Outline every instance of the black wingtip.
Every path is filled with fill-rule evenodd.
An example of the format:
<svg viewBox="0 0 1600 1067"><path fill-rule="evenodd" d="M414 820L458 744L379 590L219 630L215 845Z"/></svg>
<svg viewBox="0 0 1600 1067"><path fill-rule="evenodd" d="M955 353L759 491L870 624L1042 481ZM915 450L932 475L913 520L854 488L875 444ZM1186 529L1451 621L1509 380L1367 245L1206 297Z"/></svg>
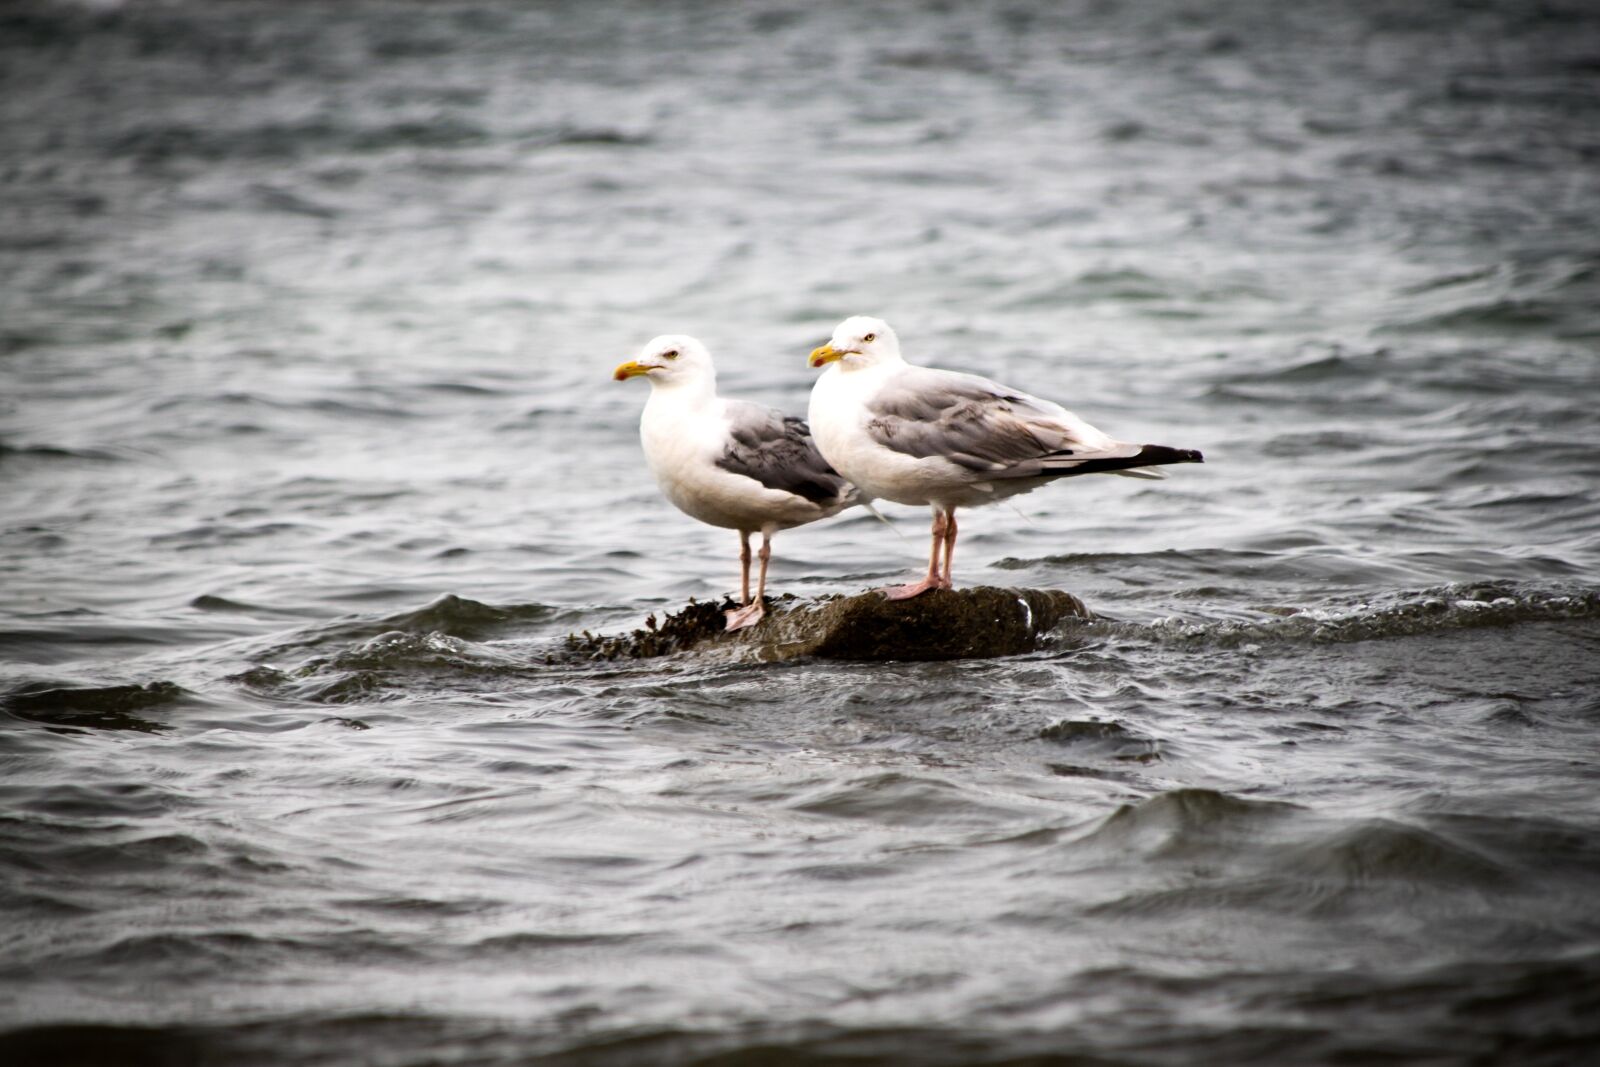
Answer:
<svg viewBox="0 0 1600 1067"><path fill-rule="evenodd" d="M1079 461L1070 467L1049 471L1050 476L1063 477L1096 473L1107 473L1151 466L1192 462L1204 462L1202 454L1198 450L1178 449L1166 446L1146 444L1142 446L1136 455L1129 457L1090 459Z"/></svg>
<svg viewBox="0 0 1600 1067"><path fill-rule="evenodd" d="M1147 444L1142 447L1141 451L1136 458L1146 465L1194 462L1203 464L1204 460L1201 451L1189 449L1178 449L1165 446Z"/></svg>

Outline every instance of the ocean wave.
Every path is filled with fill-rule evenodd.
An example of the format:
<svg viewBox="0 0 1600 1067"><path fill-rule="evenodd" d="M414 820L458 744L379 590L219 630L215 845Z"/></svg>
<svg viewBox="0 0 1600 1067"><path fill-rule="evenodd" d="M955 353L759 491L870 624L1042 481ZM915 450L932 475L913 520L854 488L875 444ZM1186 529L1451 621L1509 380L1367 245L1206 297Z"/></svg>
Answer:
<svg viewBox="0 0 1600 1067"><path fill-rule="evenodd" d="M1288 803L1248 800L1206 789L1169 791L1119 809L1064 845L1069 853L1086 851L1092 862L1135 863L1148 869L1140 882L1089 908L1098 916L1171 920L1184 916L1211 917L1227 912L1324 920L1336 916L1383 915L1403 928L1422 921L1446 923L1480 917L1471 940L1496 950L1526 942L1532 932L1511 903L1552 876L1539 841L1521 842L1496 818L1415 821L1381 817L1348 819ZM1548 907L1539 923L1576 932L1590 923L1581 881L1570 881L1563 905ZM1582 843L1561 850L1570 861L1593 851L1592 835L1578 834Z"/></svg>
<svg viewBox="0 0 1600 1067"><path fill-rule="evenodd" d="M1444 311L1422 314L1403 321L1378 326L1379 332L1400 334L1417 332L1438 331L1449 333L1493 331L1514 332L1546 331L1569 317L1572 313L1565 302L1531 297L1503 297L1469 304Z"/></svg>
<svg viewBox="0 0 1600 1067"><path fill-rule="evenodd" d="M112 450L100 448L76 448L44 444L10 445L0 442L0 463L8 463L30 461L80 461L98 463L127 461L130 457Z"/></svg>
<svg viewBox="0 0 1600 1067"><path fill-rule="evenodd" d="M0 797L7 809L21 817L31 815L63 820L82 819L150 819L193 808L195 801L184 793L156 785L123 781L124 782L62 783L43 785L0 785Z"/></svg>
<svg viewBox="0 0 1600 1067"><path fill-rule="evenodd" d="M81 732L86 729L123 730L153 733L168 729L167 725L135 713L177 704L191 694L171 681L158 681L141 685L135 684L98 687L20 688L0 697L0 707L21 719L42 724L56 732Z"/></svg>
<svg viewBox="0 0 1600 1067"><path fill-rule="evenodd" d="M1433 884L1453 890L1509 888L1514 878L1511 871L1487 856L1429 829L1385 819L1369 819L1339 828L1312 841L1286 847L1278 858L1279 870L1301 877L1348 884L1400 881L1416 884Z"/></svg>
<svg viewBox="0 0 1600 1067"><path fill-rule="evenodd" d="M1014 809L985 800L959 785L937 778L892 772L854 778L846 781L822 783L798 796L788 805L792 810L833 819L874 822L894 826L986 826L1003 823L1017 814Z"/></svg>
<svg viewBox="0 0 1600 1067"><path fill-rule="evenodd" d="M87 884L181 869L183 877L192 879L211 853L209 845L190 834L164 833L120 840L87 842L66 837L44 846L18 847L16 842L11 843L16 852L11 862L29 869L30 873L69 882L81 879ZM221 868L212 867L212 874L222 874Z"/></svg>
<svg viewBox="0 0 1600 1067"><path fill-rule="evenodd" d="M436 630L413 632L390 629L326 657L315 657L289 669L262 664L231 676L227 680L263 692L314 702L340 704L403 699L414 694L418 685L434 685L441 672L458 679L518 674L537 669L544 659L533 656L518 656ZM436 681L426 683L419 681L418 675L430 675ZM351 725L356 720L340 720L342 724Z"/></svg>
<svg viewBox="0 0 1600 1067"><path fill-rule="evenodd" d="M430 952L420 944L361 929L342 931L336 936L288 937L224 929L198 933L131 933L98 945L77 944L18 964L33 972L44 969L63 979L84 978L106 968L133 968L151 976L152 980L198 980L223 977L244 968L262 970L275 967L361 964L365 966L413 965L431 958Z"/></svg>
<svg viewBox="0 0 1600 1067"><path fill-rule="evenodd" d="M1121 762L1149 763L1162 759L1164 743L1116 721L1080 720L1061 720L1041 729L1038 734L1039 739L1071 750L1074 755L1106 758ZM1067 773L1057 769L1056 773Z"/></svg>
<svg viewBox="0 0 1600 1067"><path fill-rule="evenodd" d="M560 609L538 603L493 605L450 594L444 594L420 608L371 618L358 617L341 619L285 637L280 635L272 645L257 655L258 660L334 645L342 645L369 640L387 634L429 635L469 642L478 641L528 625L548 621L563 614ZM416 644L414 651L429 656L443 649ZM393 651L397 656L405 651L397 647Z"/></svg>
<svg viewBox="0 0 1600 1067"><path fill-rule="evenodd" d="M1075 847L1109 851L1118 855L1139 854L1149 856L1195 856L1209 854L1229 840L1256 839L1267 828L1302 810L1298 806L1280 802L1246 800L1210 789L1188 788L1165 792L1136 804L1121 806L1073 843Z"/></svg>
<svg viewBox="0 0 1600 1067"><path fill-rule="evenodd" d="M514 665L512 660L490 649L438 631L416 632L392 631L380 634L352 648L334 655L326 664L331 669L345 671L377 671L437 668L468 668L481 670Z"/></svg>
<svg viewBox="0 0 1600 1067"><path fill-rule="evenodd" d="M1534 589L1508 582L1448 585L1314 607L1274 607L1257 619L1245 621L1216 621L1169 617L1145 625L1115 624L1123 633L1150 636L1163 641L1235 647L1252 642L1335 644L1539 623L1600 619L1600 589L1583 586Z"/></svg>
<svg viewBox="0 0 1600 1067"><path fill-rule="evenodd" d="M107 141L106 154L153 164L176 159L194 159L213 162L227 159L286 160L340 151L374 153L400 149L456 149L485 144L492 140L489 132L477 124L441 115L429 121L403 121L352 127L323 118L291 123L271 123L233 129L177 123L153 123L128 130Z"/></svg>

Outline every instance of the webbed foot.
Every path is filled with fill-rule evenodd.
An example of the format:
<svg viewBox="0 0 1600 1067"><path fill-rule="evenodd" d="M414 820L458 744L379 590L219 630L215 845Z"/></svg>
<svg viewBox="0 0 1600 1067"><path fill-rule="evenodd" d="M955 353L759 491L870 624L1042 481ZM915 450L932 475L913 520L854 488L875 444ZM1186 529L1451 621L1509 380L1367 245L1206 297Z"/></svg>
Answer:
<svg viewBox="0 0 1600 1067"><path fill-rule="evenodd" d="M761 600L756 600L743 607L726 611L726 623L725 632L730 632L749 627L759 622L765 615L764 606Z"/></svg>
<svg viewBox="0 0 1600 1067"><path fill-rule="evenodd" d="M890 600L900 600L913 598L934 589L945 588L951 588L950 583L946 579L929 577L918 582L902 585L884 587L875 590Z"/></svg>

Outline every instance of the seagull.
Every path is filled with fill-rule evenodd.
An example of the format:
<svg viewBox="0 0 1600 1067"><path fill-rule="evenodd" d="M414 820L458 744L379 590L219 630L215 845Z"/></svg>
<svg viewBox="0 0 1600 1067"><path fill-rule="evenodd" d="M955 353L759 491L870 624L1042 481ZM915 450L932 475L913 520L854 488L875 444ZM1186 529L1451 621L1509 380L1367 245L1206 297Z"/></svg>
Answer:
<svg viewBox="0 0 1600 1067"><path fill-rule="evenodd" d="M928 571L923 580L878 590L892 600L907 599L936 588L951 589L951 564L957 533L956 508L987 504L1029 491L1058 478L1099 472L1158 479L1161 473L1134 469L1157 465L1204 461L1199 451L1118 441L1059 405L978 376L910 364L902 357L898 337L888 324L877 318L856 315L841 322L828 344L811 351L810 366L827 368L812 389L808 418L822 457L868 496L910 505L932 505L932 543Z"/></svg>
<svg viewBox="0 0 1600 1067"><path fill-rule="evenodd" d="M665 497L682 512L708 525L737 530L740 536L741 606L726 613L729 632L756 624L764 615L763 597L774 532L830 517L865 498L821 457L803 420L758 403L718 397L711 354L701 342L687 335L661 335L646 344L636 359L620 364L612 374L616 381L645 375L653 386L639 425L645 458ZM762 533L759 576L755 598L750 597L751 533Z"/></svg>

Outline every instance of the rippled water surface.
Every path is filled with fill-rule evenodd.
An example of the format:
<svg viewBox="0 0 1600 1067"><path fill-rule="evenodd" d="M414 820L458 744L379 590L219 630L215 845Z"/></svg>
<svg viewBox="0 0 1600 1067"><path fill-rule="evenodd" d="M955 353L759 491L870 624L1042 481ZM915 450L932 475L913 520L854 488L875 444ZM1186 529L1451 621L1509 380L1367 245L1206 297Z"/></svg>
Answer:
<svg viewBox="0 0 1600 1067"><path fill-rule="evenodd" d="M1600 1041L1600 413L1600 11L1585 3L558 4L177 2L15 3L0 9L0 1043L6 1063L1573 1064ZM1205 450L1162 483L1080 478L964 518L957 582L1069 589L1104 617L1064 627L1035 655L953 663L585 662L560 653L570 631L611 632L734 585L736 539L672 512L643 469L635 431L645 387L608 378L653 333L692 331L718 356L724 390L803 411L809 350L852 312L894 322L912 359L990 374L1062 401L1119 436ZM804 596L861 590L919 566L926 516L889 506L900 536L859 511L778 538L773 590Z"/></svg>

